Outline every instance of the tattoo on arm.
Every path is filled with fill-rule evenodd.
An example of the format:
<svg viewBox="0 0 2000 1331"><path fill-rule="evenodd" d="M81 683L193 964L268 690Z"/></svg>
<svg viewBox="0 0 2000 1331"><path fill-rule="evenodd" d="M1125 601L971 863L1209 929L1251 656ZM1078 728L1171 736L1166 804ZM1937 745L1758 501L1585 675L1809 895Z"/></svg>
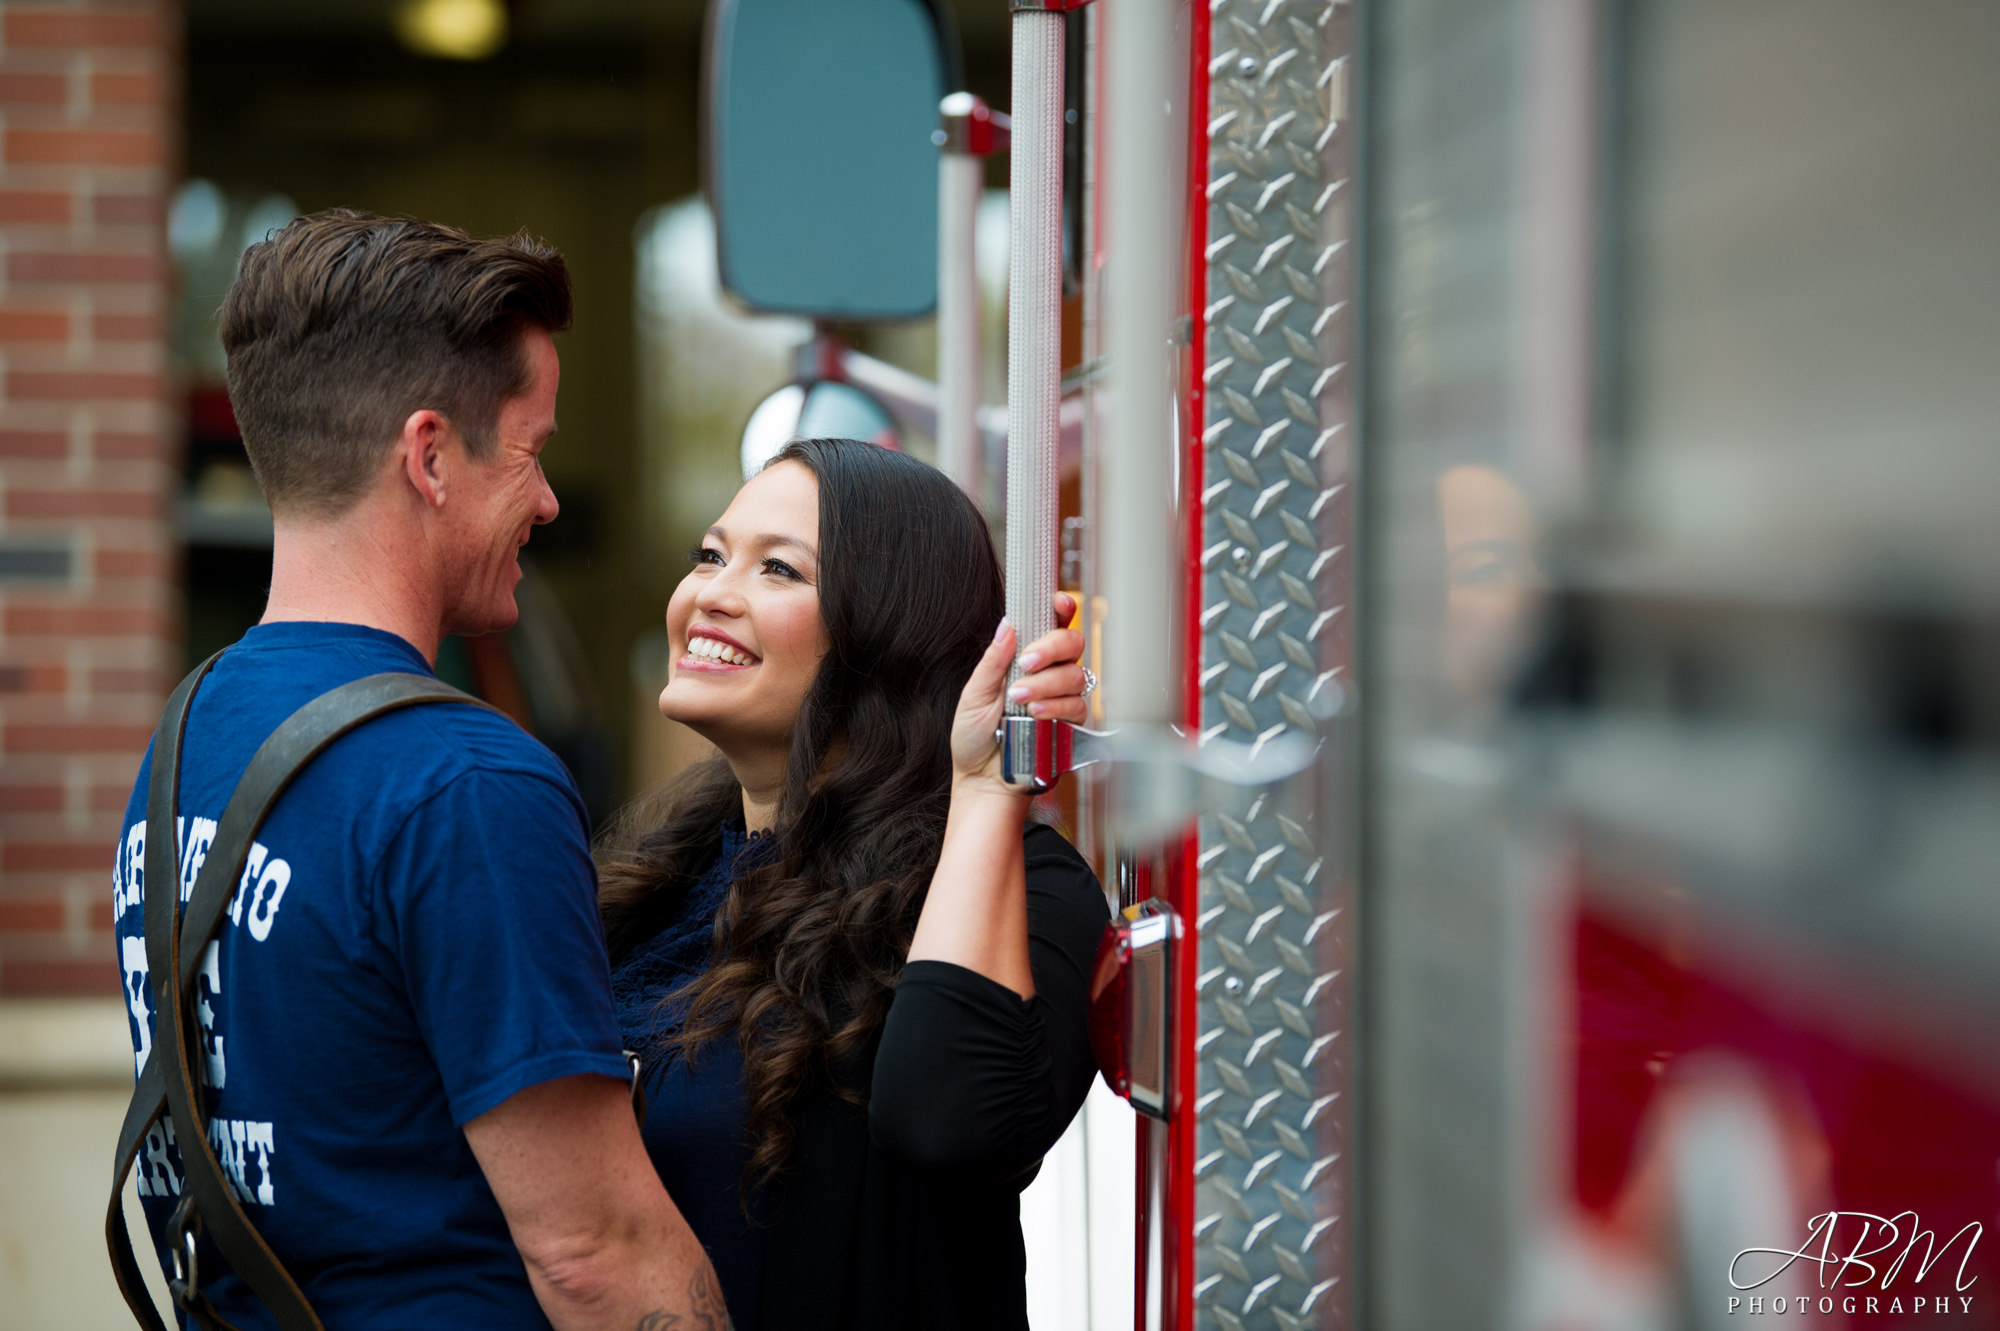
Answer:
<svg viewBox="0 0 2000 1331"><path fill-rule="evenodd" d="M688 1331L734 1331L720 1290L711 1267L704 1263L691 1278L688 1290L688 1300L692 1321ZM635 1331L672 1331L688 1319L664 1310L654 1310L643 1315L635 1326Z"/></svg>
<svg viewBox="0 0 2000 1331"><path fill-rule="evenodd" d="M704 1263L692 1276L689 1287L689 1302L693 1319L693 1327L700 1331L733 1331L733 1326L712 1267Z"/></svg>

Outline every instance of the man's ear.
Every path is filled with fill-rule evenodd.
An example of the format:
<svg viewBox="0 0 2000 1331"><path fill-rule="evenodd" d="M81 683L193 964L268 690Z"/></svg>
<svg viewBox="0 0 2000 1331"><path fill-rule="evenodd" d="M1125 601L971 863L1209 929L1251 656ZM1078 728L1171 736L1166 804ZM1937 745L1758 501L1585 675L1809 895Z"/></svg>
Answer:
<svg viewBox="0 0 2000 1331"><path fill-rule="evenodd" d="M406 479L428 508L442 508L446 500L449 482L453 479L450 450L446 446L451 435L451 427L447 419L434 410L422 409L411 414L405 421L398 441L397 450Z"/></svg>

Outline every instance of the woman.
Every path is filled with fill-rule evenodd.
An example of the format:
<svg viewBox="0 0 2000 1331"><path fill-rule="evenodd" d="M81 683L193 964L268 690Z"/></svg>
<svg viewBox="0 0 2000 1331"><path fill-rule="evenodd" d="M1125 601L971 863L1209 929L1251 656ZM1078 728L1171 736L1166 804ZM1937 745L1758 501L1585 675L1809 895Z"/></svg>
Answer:
<svg viewBox="0 0 2000 1331"><path fill-rule="evenodd" d="M625 1035L647 1060L645 1141L669 1191L712 1257L738 1329L1026 1328L1017 1195L1081 1104L1093 1073L1085 1019L1085 981L1109 911L1089 867L1053 829L1026 825L1027 798L999 781L994 737L1006 692L1047 718L1083 720L1081 637L1059 629L1029 644L1011 692L1005 681L1017 636L1003 618L1002 580L978 511L943 475L906 456L852 440L795 441L743 489L697 549L666 614L674 664L660 709L709 739L720 752L623 820L601 852L602 907Z"/></svg>

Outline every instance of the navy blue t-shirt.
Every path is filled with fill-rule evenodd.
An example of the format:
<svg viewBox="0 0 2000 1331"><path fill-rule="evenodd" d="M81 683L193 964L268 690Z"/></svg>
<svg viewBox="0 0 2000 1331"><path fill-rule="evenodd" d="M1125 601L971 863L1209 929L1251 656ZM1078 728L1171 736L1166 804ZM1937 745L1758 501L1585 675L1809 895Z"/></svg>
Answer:
<svg viewBox="0 0 2000 1331"><path fill-rule="evenodd" d="M306 768L264 821L217 942L195 984L200 1047L190 1053L205 1082L210 1139L244 1208L329 1326L456 1328L547 1327L499 1208L461 1129L523 1088L573 1074L626 1075L597 911L586 815L569 774L549 751L508 720L482 708L438 703L384 715L335 742ZM258 625L219 660L195 697L182 759L178 863L185 900L231 791L258 745L298 706L343 683L382 671L430 672L420 653L396 635L330 622ZM138 1068L150 1052L153 1003L142 934L148 755L128 806L114 874L114 912ZM162 1124L146 1142L138 1166L140 1196L157 1244L180 1187L180 1160ZM245 1330L272 1325L256 1299L210 1249L201 1254L202 1291Z"/></svg>

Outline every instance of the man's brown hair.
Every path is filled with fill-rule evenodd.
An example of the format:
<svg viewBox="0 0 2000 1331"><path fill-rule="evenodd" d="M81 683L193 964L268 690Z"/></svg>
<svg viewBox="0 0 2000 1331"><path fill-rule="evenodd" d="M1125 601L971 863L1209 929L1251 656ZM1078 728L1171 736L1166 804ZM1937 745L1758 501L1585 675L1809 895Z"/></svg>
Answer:
<svg viewBox="0 0 2000 1331"><path fill-rule="evenodd" d="M531 327L563 332L572 320L569 276L561 253L525 233L483 241L449 226L335 208L297 219L246 251L219 313L230 397L253 469L274 514L334 517L358 500L413 411L434 409L451 422L476 458L491 452L502 402L526 389L529 370L521 337Z"/></svg>

